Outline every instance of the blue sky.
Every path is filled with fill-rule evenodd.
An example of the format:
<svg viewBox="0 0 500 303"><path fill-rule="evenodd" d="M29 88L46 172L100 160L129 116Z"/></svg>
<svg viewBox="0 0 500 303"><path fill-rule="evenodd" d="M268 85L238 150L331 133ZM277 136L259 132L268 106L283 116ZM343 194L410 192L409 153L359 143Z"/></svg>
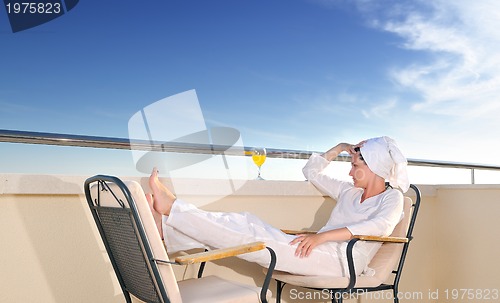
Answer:
<svg viewBox="0 0 500 303"><path fill-rule="evenodd" d="M409 158L500 164L497 151L500 144L497 136L500 89L500 36L498 29L500 6L495 0L467 1L427 1L257 0L247 1L219 0L149 1L145 2L108 0L104 1L82 1L67 14L43 25L22 32L12 33L3 6L0 10L0 129L21 130L128 138L127 123L134 113L163 98L192 89L196 90L206 123L210 126L229 126L239 130L244 145L322 151L341 141L355 143L366 138L384 135L394 137ZM23 155L20 147L3 143L2 159ZM14 161L4 160L2 165L7 172L29 170ZM58 154L50 148L35 147L38 155Z"/></svg>

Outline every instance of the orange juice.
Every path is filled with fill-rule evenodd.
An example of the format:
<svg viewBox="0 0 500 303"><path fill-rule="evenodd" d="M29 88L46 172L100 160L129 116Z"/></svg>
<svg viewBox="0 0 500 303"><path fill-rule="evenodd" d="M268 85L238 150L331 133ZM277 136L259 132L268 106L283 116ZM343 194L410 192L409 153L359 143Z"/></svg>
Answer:
<svg viewBox="0 0 500 303"><path fill-rule="evenodd" d="M253 162L259 167L264 163L266 159L266 155L263 155L253 154L252 157Z"/></svg>

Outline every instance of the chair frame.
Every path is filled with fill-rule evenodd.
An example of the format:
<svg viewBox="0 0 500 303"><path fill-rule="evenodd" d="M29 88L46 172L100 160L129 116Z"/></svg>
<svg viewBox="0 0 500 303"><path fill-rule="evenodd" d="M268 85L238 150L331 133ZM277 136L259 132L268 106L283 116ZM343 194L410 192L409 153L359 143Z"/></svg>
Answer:
<svg viewBox="0 0 500 303"><path fill-rule="evenodd" d="M158 266L166 263L176 265L185 265L197 263L201 263L198 275L198 279L202 277L205 262L216 260L241 254L256 251L263 249L267 249L271 256L271 260L266 277L261 288L260 299L262 303L267 303L266 295L268 290L276 262L276 253L270 248L265 246L264 242L256 242L229 248L212 250L200 253L182 256L175 258L175 261L155 259L135 202L131 193L125 183L117 177L104 175L97 175L87 179L84 184L84 192L93 217L121 288L127 303L132 303L131 294L144 301L150 302L150 299L146 299L142 298L136 294L127 286L123 277L111 246L100 218L100 212L104 209L108 212L120 213L122 216L125 212L130 220L134 229L136 238L139 243L149 274L150 279L148 282L152 284L156 292L155 297L158 299L153 302L170 303L166 288L163 282ZM100 206L99 195L102 190L106 190L111 192L120 207L106 207ZM114 183L122 192L127 202L129 207L126 207L124 202L120 200L107 183ZM98 197L93 202L90 187L96 183L99 185L98 192Z"/></svg>
<svg viewBox="0 0 500 303"><path fill-rule="evenodd" d="M304 287L309 289L321 291L328 290L331 295L332 303L342 303L345 295L359 294L369 292L388 290L392 290L395 303L399 303L398 292L398 287L409 246L409 245L413 238L412 234L420 205L421 197L420 191L416 185L410 183L410 187L414 190L416 196L412 204L412 213L407 232L406 237L386 237L368 236L354 235L352 239L348 242L347 249L347 260L350 279L347 288L322 288ZM354 287L356 283L356 274L354 266L353 253L354 245L359 241L373 241L385 243L403 243L403 248L397 269L392 272L394 275L394 279L392 283L382 283L381 285L374 287ZM284 287L287 283L276 279L277 285L277 303L281 302L281 295ZM291 231L284 231L291 233L303 233L305 232Z"/></svg>

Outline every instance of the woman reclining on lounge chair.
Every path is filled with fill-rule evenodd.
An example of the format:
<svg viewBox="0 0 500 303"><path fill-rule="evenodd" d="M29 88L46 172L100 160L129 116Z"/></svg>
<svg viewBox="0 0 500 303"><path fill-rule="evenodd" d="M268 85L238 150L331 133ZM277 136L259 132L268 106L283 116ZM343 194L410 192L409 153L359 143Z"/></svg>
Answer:
<svg viewBox="0 0 500 303"><path fill-rule="evenodd" d="M409 186L406 170L406 160L392 139L384 137L367 140L355 145L344 143L340 143L321 155L313 154L303 169L304 176L321 191L336 200L337 204L325 226L316 234L289 235L248 213L207 212L179 199L158 180L158 171L154 169L148 181L153 194L147 195L160 233L164 238L168 251L175 251L198 247L221 248L257 241L263 241L277 253L276 269L296 274L311 275L348 276L345 252L347 243L353 235L389 236L403 216L403 196L401 192L391 187L399 187L405 192ZM352 157L350 174L353 182L340 181L326 175L322 171L342 152L348 152ZM356 245L353 253L355 262L356 272L368 274L367 265L380 246L379 243L363 242ZM240 257L267 267L270 261L268 252L258 251ZM385 184L387 179L391 186Z"/></svg>

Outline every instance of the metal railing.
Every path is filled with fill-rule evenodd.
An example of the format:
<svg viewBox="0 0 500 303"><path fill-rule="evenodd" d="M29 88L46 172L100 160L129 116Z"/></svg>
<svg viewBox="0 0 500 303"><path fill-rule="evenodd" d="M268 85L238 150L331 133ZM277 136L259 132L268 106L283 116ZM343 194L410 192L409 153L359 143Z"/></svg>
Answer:
<svg viewBox="0 0 500 303"><path fill-rule="evenodd" d="M119 149L184 153L209 154L242 155L242 149L247 156L253 148L243 146L239 148L233 148L232 146L203 144L197 144L173 142L162 143L153 141L132 139L79 135L37 132L6 130L0 129L0 142L51 145L100 148L107 149ZM471 184L475 184L475 170L493 170L500 171L500 165L494 165L431 160L413 159L408 159L408 165L432 167L468 169L471 171ZM266 148L267 152L267 157L272 158L299 159L308 159L314 151L292 150ZM350 156L341 156L336 159L338 161L350 161Z"/></svg>

